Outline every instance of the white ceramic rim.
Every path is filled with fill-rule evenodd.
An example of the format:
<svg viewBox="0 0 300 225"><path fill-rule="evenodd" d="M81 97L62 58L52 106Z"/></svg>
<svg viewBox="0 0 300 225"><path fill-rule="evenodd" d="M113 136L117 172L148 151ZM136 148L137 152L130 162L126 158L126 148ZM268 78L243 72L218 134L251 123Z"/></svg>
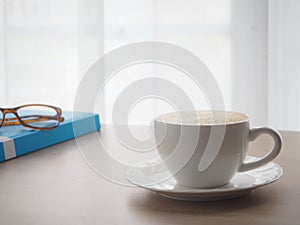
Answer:
<svg viewBox="0 0 300 225"><path fill-rule="evenodd" d="M132 168L126 171L126 178L130 183L135 185L138 187L159 193L169 193L188 194L203 195L207 194L226 193L241 191L251 190L268 185L276 181L283 175L283 171L282 167L278 164L274 162L270 162L264 166L263 167L269 166L273 168L273 169L276 168L276 174L274 174L263 182L257 183L257 180L251 185L244 187L233 187L226 189L222 189L222 186L215 187L209 188L193 188L185 187L188 189L184 190L172 189L168 190L164 190L153 187L153 185L143 185L137 182L135 182L129 177L131 177L130 173L131 173ZM260 158L260 157L251 156L247 156L250 161L256 160ZM241 173L251 176L251 171L246 171L248 172ZM143 163L139 163L140 166ZM184 185L180 187L184 188ZM163 181L166 182L168 181Z"/></svg>

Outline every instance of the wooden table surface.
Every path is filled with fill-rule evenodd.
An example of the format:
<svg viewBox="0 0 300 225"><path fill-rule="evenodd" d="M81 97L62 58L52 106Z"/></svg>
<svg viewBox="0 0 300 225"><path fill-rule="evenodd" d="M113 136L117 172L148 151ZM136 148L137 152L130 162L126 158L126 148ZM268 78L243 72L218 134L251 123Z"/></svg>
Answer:
<svg viewBox="0 0 300 225"><path fill-rule="evenodd" d="M212 202L193 202L170 200L149 191L136 187L130 187L113 183L93 171L83 159L74 140L70 141L35 152L0 164L0 224L6 225L15 224L45 225L68 224L72 225L83 224L103 224L107 225L114 224L124 224L137 225L149 224L153 225L164 224L232 224L246 225L251 224L286 224L300 225L300 132L281 132L283 139L283 147L282 151L275 161L283 167L284 175L275 183L257 189L250 194L236 199ZM258 153L263 154L262 149L270 146L270 140L266 137L262 137L250 147L254 155ZM113 135L108 127L101 128L100 139L109 139ZM91 150L96 149L92 135L88 135L80 138L90 146Z"/></svg>

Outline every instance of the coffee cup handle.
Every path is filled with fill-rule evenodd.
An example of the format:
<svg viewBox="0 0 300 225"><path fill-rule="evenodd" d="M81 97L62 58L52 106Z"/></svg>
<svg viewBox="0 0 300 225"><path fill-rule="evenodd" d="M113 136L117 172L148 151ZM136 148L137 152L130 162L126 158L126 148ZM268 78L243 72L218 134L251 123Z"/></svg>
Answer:
<svg viewBox="0 0 300 225"><path fill-rule="evenodd" d="M262 158L256 161L248 163L243 163L238 170L238 172L243 172L257 168L266 164L274 159L280 152L282 145L282 139L279 133L276 131L272 129L266 127L263 127L259 128L254 128L250 130L249 135L249 139L250 141L254 141L259 135L263 134L267 134L272 137L274 141L274 145L271 151L266 155Z"/></svg>

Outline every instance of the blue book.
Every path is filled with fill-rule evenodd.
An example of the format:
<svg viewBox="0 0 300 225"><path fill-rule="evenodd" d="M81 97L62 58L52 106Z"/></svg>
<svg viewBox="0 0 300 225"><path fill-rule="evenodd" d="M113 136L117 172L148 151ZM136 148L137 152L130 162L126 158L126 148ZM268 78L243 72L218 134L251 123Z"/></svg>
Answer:
<svg viewBox="0 0 300 225"><path fill-rule="evenodd" d="M93 113L75 112L77 113L69 112L63 112L63 116L65 119L57 128L49 130L33 130L20 125L10 126L2 126L0 129L0 162L20 156L47 147L93 132L100 130L100 126L99 115Z"/></svg>

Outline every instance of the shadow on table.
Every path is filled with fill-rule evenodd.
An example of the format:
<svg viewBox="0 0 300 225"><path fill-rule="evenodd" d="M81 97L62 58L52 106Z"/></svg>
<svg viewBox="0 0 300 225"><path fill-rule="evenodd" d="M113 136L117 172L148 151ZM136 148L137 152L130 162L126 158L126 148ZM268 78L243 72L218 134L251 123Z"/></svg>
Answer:
<svg viewBox="0 0 300 225"><path fill-rule="evenodd" d="M272 212L272 205L276 205L278 201L276 193L272 194L272 189L267 189L256 190L249 194L236 198L227 200L204 202L182 201L174 200L163 197L153 192L146 191L141 195L135 196L129 200L129 206L135 210L141 212L156 212L156 211L161 213L165 212L171 215L173 213L188 215L216 215L226 213L235 212L239 212L243 214L251 213L252 210L256 212L260 212L264 215L268 215L268 212Z"/></svg>

